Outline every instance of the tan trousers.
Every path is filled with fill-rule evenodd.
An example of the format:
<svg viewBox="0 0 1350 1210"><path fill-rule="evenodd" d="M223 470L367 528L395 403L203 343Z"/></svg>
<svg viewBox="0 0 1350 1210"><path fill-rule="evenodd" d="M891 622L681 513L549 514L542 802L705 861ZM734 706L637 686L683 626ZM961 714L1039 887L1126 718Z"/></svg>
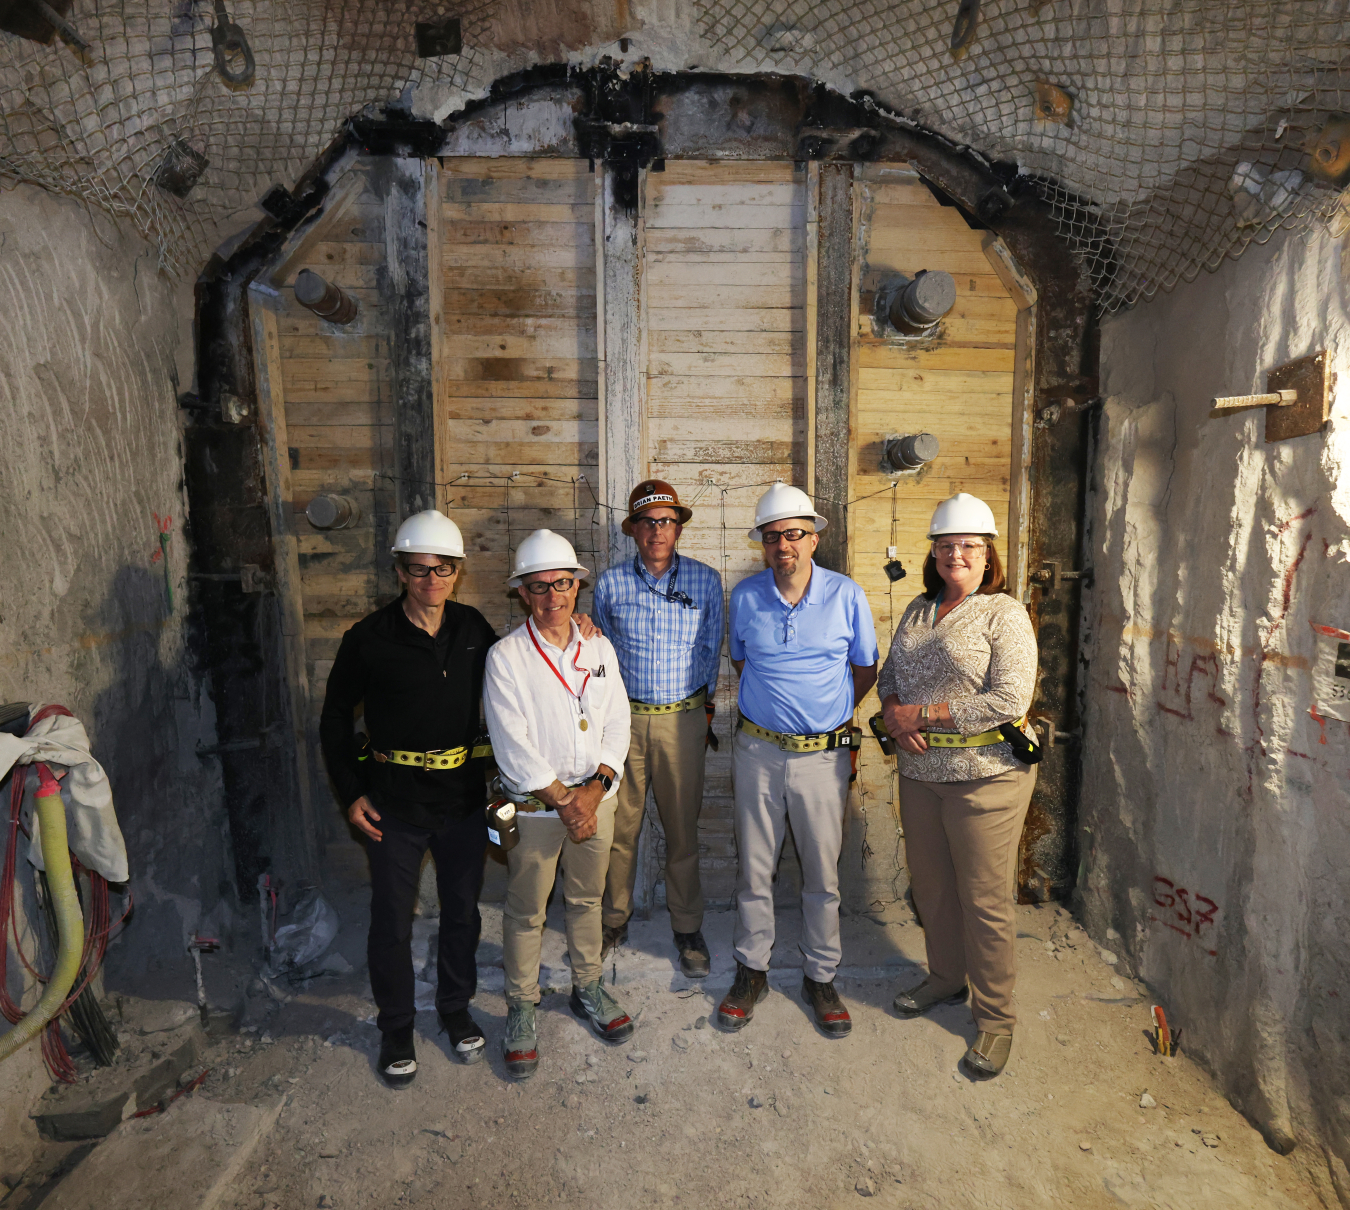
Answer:
<svg viewBox="0 0 1350 1210"><path fill-rule="evenodd" d="M667 901L673 932L688 933L702 928L704 904L699 875L698 820L702 804L707 717L702 707L676 714L658 715L633 715L630 745L616 801L614 835L604 896L603 922L606 927L620 928L632 914L639 837L643 821L647 789L651 786L664 833L666 853L665 879Z"/></svg>
<svg viewBox="0 0 1350 1210"><path fill-rule="evenodd" d="M1012 1034L1016 1019L1012 1004L1015 975L1015 917L1014 888L1019 841L1036 778L1034 766L984 778L952 783L924 782L900 776L900 804L912 893L925 930L929 977L941 991L956 992L969 981L973 1016L980 1032Z"/></svg>
<svg viewBox="0 0 1350 1210"><path fill-rule="evenodd" d="M562 864L566 933L574 986L585 986L602 977L601 901L614 825L614 797L598 806L596 834L580 845L568 840L565 826L558 818L518 814L520 842L507 853L508 879L503 919L503 958L506 999L540 1002L539 971L543 929L548 898L554 884L559 860Z"/></svg>

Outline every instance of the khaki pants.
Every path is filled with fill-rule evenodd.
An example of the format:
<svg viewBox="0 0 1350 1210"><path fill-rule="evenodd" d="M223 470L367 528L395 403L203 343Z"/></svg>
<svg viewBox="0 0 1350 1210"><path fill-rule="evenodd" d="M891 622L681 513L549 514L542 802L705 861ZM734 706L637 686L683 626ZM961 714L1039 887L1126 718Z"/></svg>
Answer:
<svg viewBox="0 0 1350 1210"><path fill-rule="evenodd" d="M1033 766L985 778L952 783L924 782L900 776L900 806L913 899L924 926L930 979L943 991L955 992L969 981L973 1016L980 1032L1011 1035L1016 1019L1011 1003L1015 980L1015 917L1014 888L1019 841L1037 775Z"/></svg>
<svg viewBox="0 0 1350 1210"><path fill-rule="evenodd" d="M540 1002L538 975L547 901L554 884L559 859L562 865L566 932L574 986L586 986L601 977L601 901L614 825L614 798L599 804L596 834L580 845L568 840L565 825L558 818L518 814L520 842L507 853L508 881L503 920L503 958L506 999Z"/></svg>
<svg viewBox="0 0 1350 1210"><path fill-rule="evenodd" d="M702 707L671 715L633 715L630 746L616 801L614 833L604 897L603 922L606 927L620 928L632 914L639 837L643 821L647 789L651 786L664 833L666 853L666 895L673 931L686 934L701 929L705 909L699 875L698 819L702 805L707 717Z"/></svg>
<svg viewBox="0 0 1350 1210"><path fill-rule="evenodd" d="M736 730L733 751L734 815L738 851L737 910L733 952L736 960L757 971L768 971L775 937L773 878L790 819L802 872L802 947L804 975L818 982L832 982L841 957L838 870L851 765L849 749L804 753L783 752L777 745Z"/></svg>

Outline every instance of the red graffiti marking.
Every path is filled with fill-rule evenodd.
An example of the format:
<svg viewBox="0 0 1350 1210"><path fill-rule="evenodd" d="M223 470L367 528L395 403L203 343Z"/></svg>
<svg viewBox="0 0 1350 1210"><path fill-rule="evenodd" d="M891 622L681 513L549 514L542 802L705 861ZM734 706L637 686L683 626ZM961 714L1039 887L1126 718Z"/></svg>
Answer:
<svg viewBox="0 0 1350 1210"><path fill-rule="evenodd" d="M1153 900L1156 905L1171 912L1171 919L1150 914L1149 920L1163 925L1187 938L1197 940L1210 956L1217 956L1217 950L1208 948L1206 929L1213 931L1215 916L1220 908L1212 899L1178 886L1171 880L1162 876L1155 876L1153 880Z"/></svg>
<svg viewBox="0 0 1350 1210"><path fill-rule="evenodd" d="M1133 700L1133 691L1124 686L1114 685L1105 686L1108 691L1123 695Z"/></svg>
<svg viewBox="0 0 1350 1210"><path fill-rule="evenodd" d="M1178 709L1159 701L1155 703L1158 709L1170 715L1194 722L1193 702L1194 682L1198 675L1206 679L1206 696L1209 701L1223 707L1227 706L1227 700L1216 693L1220 676L1219 657L1217 652L1192 655L1183 686L1180 670L1181 649L1173 636L1169 633L1165 657L1162 691L1169 692L1169 672L1171 676L1171 692L1184 701L1185 710ZM1174 647L1177 656L1171 658Z"/></svg>
<svg viewBox="0 0 1350 1210"><path fill-rule="evenodd" d="M1326 732L1326 719L1318 712L1315 702L1310 707L1310 716L1318 723L1320 730L1318 741L1320 745L1327 745Z"/></svg>

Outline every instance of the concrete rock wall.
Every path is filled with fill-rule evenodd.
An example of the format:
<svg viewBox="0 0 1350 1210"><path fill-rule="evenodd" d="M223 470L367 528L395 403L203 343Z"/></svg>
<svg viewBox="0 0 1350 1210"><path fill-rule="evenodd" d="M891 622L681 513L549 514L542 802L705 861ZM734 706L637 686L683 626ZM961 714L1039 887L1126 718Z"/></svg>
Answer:
<svg viewBox="0 0 1350 1210"><path fill-rule="evenodd" d="M86 723L96 756L108 771L129 852L136 914L108 957L108 984L153 996L156 984L184 995L191 987L191 963L182 943L194 930L227 932L231 914L230 859L217 770L194 751L215 736L212 704L189 666L186 560L177 384L184 365L190 387L192 294L158 273L155 253L98 211L25 185L0 194L0 533L0 701L60 702ZM28 1093L43 1086L36 1046L0 1070L0 1178L26 1143ZM31 1003L36 993L15 983L9 990Z"/></svg>
<svg viewBox="0 0 1350 1210"><path fill-rule="evenodd" d="M1091 519L1095 586L1085 613L1089 631L1080 891L1088 927L1100 942L1114 926L1126 959L1152 987L1185 1037L1183 1046L1211 1067L1232 1100L1281 1151L1303 1138L1326 1145L1334 1179L1350 1156L1350 1045L1347 871L1350 866L1350 724L1317 717L1312 696L1313 622L1350 630L1350 294L1342 245L1325 233L1310 242L1284 238L1134 311L1108 319L1102 329L1103 394ZM1209 419L1211 395L1264 391L1266 370L1325 347L1341 381L1326 432L1266 446L1262 408Z"/></svg>

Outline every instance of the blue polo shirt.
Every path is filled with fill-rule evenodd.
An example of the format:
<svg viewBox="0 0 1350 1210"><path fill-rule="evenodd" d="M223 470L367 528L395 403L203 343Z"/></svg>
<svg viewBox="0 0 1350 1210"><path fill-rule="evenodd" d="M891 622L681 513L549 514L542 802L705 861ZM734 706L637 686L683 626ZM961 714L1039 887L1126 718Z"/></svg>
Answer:
<svg viewBox="0 0 1350 1210"><path fill-rule="evenodd" d="M731 592L729 615L729 647L732 660L746 660L739 684L738 708L746 718L767 729L796 735L827 732L850 720L854 710L851 665L872 666L879 657L872 614L862 588L847 577L814 564L807 592L796 606L789 605L777 590L771 568L743 580Z"/></svg>

